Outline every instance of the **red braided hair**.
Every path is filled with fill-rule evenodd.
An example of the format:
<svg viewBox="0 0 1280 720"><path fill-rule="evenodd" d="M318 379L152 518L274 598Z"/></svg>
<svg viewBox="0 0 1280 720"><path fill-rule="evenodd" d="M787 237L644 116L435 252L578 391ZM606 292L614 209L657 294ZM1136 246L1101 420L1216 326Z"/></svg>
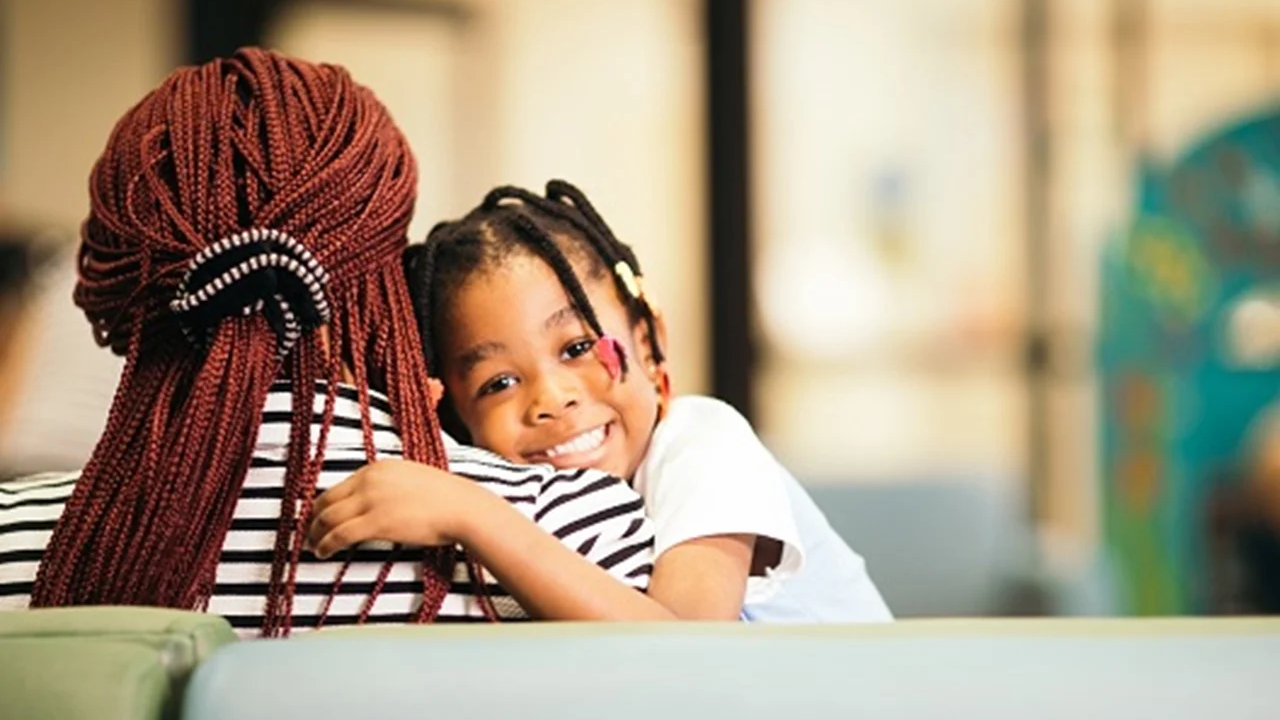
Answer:
<svg viewBox="0 0 1280 720"><path fill-rule="evenodd" d="M344 361L353 372L366 405L370 384L385 389L402 436L405 457L443 467L446 460L426 384L427 372L400 261L416 190L416 167L403 137L377 99L339 67L312 64L254 48L228 58L178 70L120 119L90 177L91 212L83 227L75 301L88 317L98 342L127 358L106 428L54 532L36 579L31 605L138 604L196 609L208 604L222 547L250 461L269 387L277 377L292 381L295 408L311 408L316 380L329 381L323 433L331 424L336 384ZM194 256L220 239L252 227L279 230L300 242L329 274L326 292L332 311L325 341L309 332L281 362L277 354L277 332L261 314L231 315L217 323L204 347L188 341L169 306ZM288 634L302 532L323 458L309 453L309 411L295 417L263 634ZM424 617L433 617L451 578L452 552L430 551L424 561ZM365 407L366 452L373 458L372 430Z"/></svg>

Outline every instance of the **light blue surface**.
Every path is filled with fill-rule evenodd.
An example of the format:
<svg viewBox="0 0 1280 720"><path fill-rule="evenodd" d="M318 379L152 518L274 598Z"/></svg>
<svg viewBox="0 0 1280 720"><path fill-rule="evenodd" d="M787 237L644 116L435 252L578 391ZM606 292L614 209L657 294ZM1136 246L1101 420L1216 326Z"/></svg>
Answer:
<svg viewBox="0 0 1280 720"><path fill-rule="evenodd" d="M413 633L412 637L334 636L295 641L250 641L225 648L200 669L189 688L184 717L188 720L277 720L295 717L310 720L469 718L668 720L723 717L738 720L794 718L1125 718L1275 718L1280 707L1280 624L1263 634L1099 634L1092 625L1060 625L1054 635L1028 631L919 632L908 622L855 633L843 628L789 632L787 628L739 625L723 631L689 632L690 625L637 627L616 631L549 633Z"/></svg>
<svg viewBox="0 0 1280 720"><path fill-rule="evenodd" d="M991 615L1005 610L1005 594L1011 584L1034 573L1033 544L1016 478L946 478L935 481L904 481L875 484L813 485L807 489L836 532L866 561L867 572L896 617L942 617Z"/></svg>

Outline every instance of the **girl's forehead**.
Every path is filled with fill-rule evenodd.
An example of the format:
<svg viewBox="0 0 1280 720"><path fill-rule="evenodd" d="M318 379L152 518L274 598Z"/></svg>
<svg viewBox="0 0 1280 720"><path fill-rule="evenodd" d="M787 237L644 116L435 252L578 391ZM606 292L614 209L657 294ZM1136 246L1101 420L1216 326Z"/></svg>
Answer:
<svg viewBox="0 0 1280 720"><path fill-rule="evenodd" d="M544 320L572 303L571 295L557 274L547 262L531 252L522 251L507 256L500 261L477 271L456 289L448 303L450 322L471 331L526 325L528 331L540 330ZM596 312L607 311L618 302L608 278L592 277L583 261L568 257Z"/></svg>
<svg viewBox="0 0 1280 720"><path fill-rule="evenodd" d="M565 292L558 277L552 267L541 258L530 252L524 250L507 255L499 261L481 269L470 277L463 287L482 288L489 292L516 293L526 293L532 296Z"/></svg>
<svg viewBox="0 0 1280 720"><path fill-rule="evenodd" d="M484 288L489 292L500 292L506 295L527 295L531 298L544 295L570 296L568 290L557 273L549 263L530 249L522 248L476 270L464 283L463 287ZM566 253L565 257L577 279L590 294L594 304L600 281L590 263L578 253Z"/></svg>
<svg viewBox="0 0 1280 720"><path fill-rule="evenodd" d="M447 304L449 323L464 334L514 328L527 332L537 329L531 326L537 322L540 314L547 314L570 302L569 296L552 269L537 257L523 255L508 257L502 262L474 273L454 291Z"/></svg>

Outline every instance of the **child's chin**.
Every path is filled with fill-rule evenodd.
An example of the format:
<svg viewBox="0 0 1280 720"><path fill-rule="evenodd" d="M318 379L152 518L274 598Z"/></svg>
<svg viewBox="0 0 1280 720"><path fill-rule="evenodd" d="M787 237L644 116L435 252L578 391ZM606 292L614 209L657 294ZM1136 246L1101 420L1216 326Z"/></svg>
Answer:
<svg viewBox="0 0 1280 720"><path fill-rule="evenodd" d="M607 458L605 461L592 465L593 469L627 480L628 479L628 464L624 458Z"/></svg>
<svg viewBox="0 0 1280 720"><path fill-rule="evenodd" d="M626 470L624 460L608 456L597 458L569 458L543 461L561 470L591 469L624 478Z"/></svg>

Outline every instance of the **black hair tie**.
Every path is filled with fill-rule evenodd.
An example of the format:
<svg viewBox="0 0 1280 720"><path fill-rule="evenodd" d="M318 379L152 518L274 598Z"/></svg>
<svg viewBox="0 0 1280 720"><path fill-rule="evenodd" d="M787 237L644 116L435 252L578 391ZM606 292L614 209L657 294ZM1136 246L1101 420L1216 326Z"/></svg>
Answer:
<svg viewBox="0 0 1280 720"><path fill-rule="evenodd" d="M275 229L251 229L224 238L200 251L191 261L169 309L177 315L184 333L196 346L205 346L221 321L235 314L247 316L260 311L276 333L278 354L283 359L305 332L330 322L331 310L327 295L328 274L308 249L288 234Z"/></svg>

